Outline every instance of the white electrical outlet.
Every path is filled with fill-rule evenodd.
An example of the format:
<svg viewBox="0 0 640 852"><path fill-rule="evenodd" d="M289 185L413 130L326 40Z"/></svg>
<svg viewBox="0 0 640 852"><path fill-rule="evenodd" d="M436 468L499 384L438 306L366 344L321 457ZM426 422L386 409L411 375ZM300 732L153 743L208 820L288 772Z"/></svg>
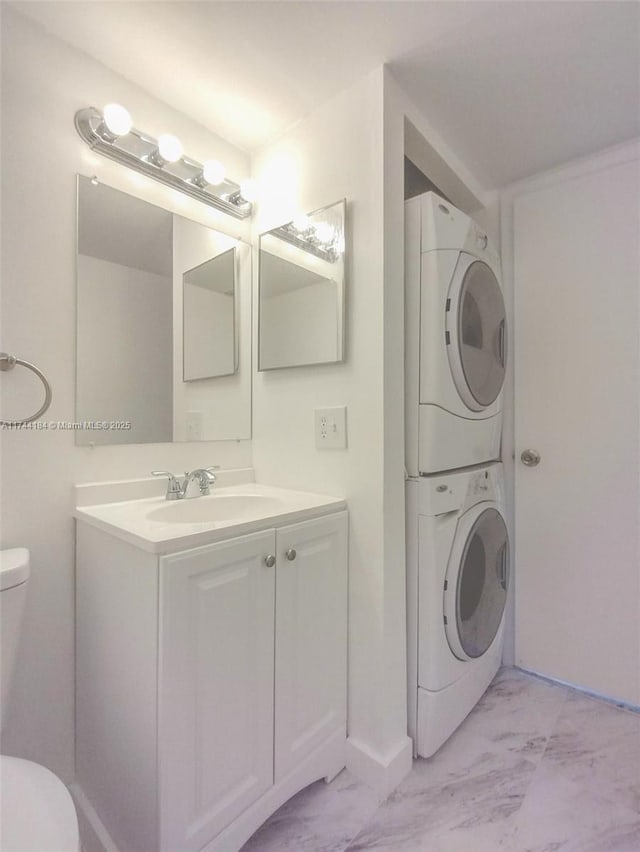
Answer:
<svg viewBox="0 0 640 852"><path fill-rule="evenodd" d="M347 445L346 420L346 406L318 409L314 409L315 427L315 441L317 449L346 449Z"/></svg>
<svg viewBox="0 0 640 852"><path fill-rule="evenodd" d="M187 441L197 441L202 440L203 412L201 411L188 411L187 414L186 424L187 428Z"/></svg>

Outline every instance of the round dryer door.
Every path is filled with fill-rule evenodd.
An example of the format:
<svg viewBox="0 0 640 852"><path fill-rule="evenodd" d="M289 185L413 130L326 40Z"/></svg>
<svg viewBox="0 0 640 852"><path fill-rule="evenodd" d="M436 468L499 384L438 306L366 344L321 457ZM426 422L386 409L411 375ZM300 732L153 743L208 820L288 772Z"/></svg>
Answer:
<svg viewBox="0 0 640 852"><path fill-rule="evenodd" d="M509 575L509 548L508 535L504 519L496 504L484 503L469 510L460 520L451 553L444 590L444 608L446 636L452 651L460 660L467 660L480 657L489 649L499 629L506 603Z"/></svg>
<svg viewBox="0 0 640 852"><path fill-rule="evenodd" d="M462 252L451 285L446 319L449 362L456 387L463 401L471 410L480 411L489 406L497 399L504 383L506 359L506 313L501 289L495 274L487 264Z"/></svg>

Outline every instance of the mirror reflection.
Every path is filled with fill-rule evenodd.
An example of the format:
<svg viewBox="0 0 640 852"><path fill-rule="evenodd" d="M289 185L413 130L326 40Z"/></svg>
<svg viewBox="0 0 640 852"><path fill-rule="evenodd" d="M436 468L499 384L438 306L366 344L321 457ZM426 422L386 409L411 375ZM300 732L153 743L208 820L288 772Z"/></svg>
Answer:
<svg viewBox="0 0 640 852"><path fill-rule="evenodd" d="M231 237L80 175L78 179L77 312L77 367L76 412L78 421L125 422L129 428L76 431L76 442L82 445L250 438L251 394L250 320L251 316L251 247Z"/></svg>
<svg viewBox="0 0 640 852"><path fill-rule="evenodd" d="M279 368L340 362L344 357L345 252L344 245L345 201L341 201L278 227L260 236L259 257L259 337L258 370L263 371Z"/></svg>
<svg viewBox="0 0 640 852"><path fill-rule="evenodd" d="M236 253L234 248L187 271L183 276L183 343L184 361L183 368L185 381L229 375L236 371L235 330L235 273Z"/></svg>

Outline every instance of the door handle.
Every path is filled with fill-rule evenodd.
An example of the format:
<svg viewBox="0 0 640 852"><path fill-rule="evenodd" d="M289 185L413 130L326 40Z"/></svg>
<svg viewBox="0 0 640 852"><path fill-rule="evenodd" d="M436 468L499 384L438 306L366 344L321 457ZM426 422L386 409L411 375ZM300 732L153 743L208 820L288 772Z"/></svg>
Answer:
<svg viewBox="0 0 640 852"><path fill-rule="evenodd" d="M537 466L540 462L541 458L539 453L535 450L531 449L525 449L521 454L521 460L524 465L529 467L533 467Z"/></svg>
<svg viewBox="0 0 640 852"><path fill-rule="evenodd" d="M500 364L504 369L506 366L506 341L505 337L506 331L506 321L503 319L500 324L499 329L498 343L499 355L499 360Z"/></svg>
<svg viewBox="0 0 640 852"><path fill-rule="evenodd" d="M503 546L501 550L500 556L499 577L501 587L506 591L507 587L507 553L506 546Z"/></svg>

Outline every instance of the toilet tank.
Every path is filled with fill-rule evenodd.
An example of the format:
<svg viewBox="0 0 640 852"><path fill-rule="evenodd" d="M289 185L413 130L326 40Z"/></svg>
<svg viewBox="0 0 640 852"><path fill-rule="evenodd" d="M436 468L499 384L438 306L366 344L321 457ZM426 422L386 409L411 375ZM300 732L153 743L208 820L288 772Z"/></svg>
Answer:
<svg viewBox="0 0 640 852"><path fill-rule="evenodd" d="M4 716L20 633L29 573L29 551L24 548L15 548L0 551L0 644L2 651L0 662L0 727Z"/></svg>

